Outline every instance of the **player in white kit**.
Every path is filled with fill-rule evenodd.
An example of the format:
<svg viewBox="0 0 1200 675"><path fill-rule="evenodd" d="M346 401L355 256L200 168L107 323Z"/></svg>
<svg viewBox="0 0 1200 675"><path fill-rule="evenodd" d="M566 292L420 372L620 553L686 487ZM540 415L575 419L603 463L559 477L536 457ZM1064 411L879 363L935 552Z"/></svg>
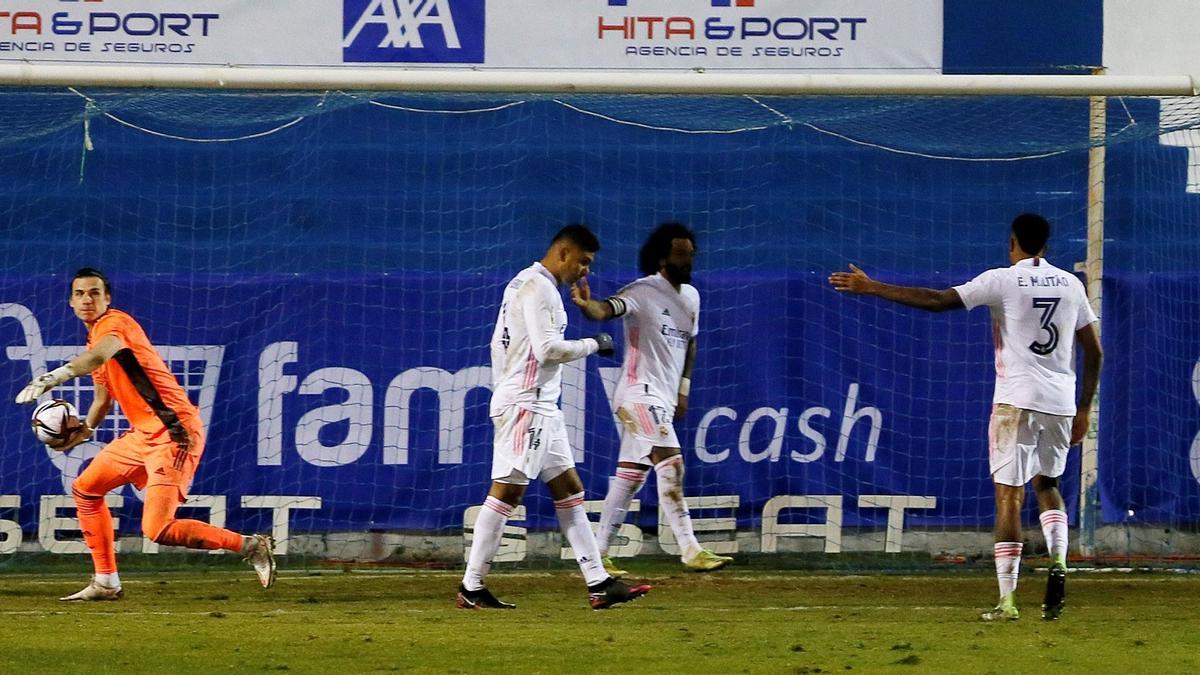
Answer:
<svg viewBox="0 0 1200 675"><path fill-rule="evenodd" d="M603 568L596 541L585 511L583 486L576 471L561 410L557 407L561 391L561 365L593 354L612 355L613 339L605 333L579 340L564 340L567 317L558 287L583 281L600 245L594 234L582 225L569 225L556 234L543 260L523 270L506 285L490 346L493 378L490 413L495 427L491 487L476 522L466 570L456 598L457 607L467 609L487 608L512 609L515 605L498 600L483 583L501 543L505 523L519 504L531 479L545 481L554 500L560 527L573 550L588 587L590 606L600 610L642 596L652 588L647 585L630 586L610 576Z"/></svg>
<svg viewBox="0 0 1200 675"><path fill-rule="evenodd" d="M1093 312L1081 282L1073 275L1048 263L1043 257L1050 227L1044 217L1024 213L1013 220L1010 241L1010 267L988 270L965 284L946 290L893 286L873 280L856 267L830 275L830 283L839 291L873 295L902 304L931 311L987 306L991 311L995 349L996 382L989 431L989 462L995 488L997 510L994 551L1001 600L995 608L982 614L984 620L1019 619L1014 599L1022 550L1020 518L1026 483L1031 481L1038 501L1041 524L1052 559L1043 606L1043 619L1058 619L1065 604L1067 517L1057 481L1064 471L1069 446L1080 442L1089 429L1089 417L1103 358ZM1076 405L1075 343L1083 352L1083 379Z"/></svg>
<svg viewBox="0 0 1200 675"><path fill-rule="evenodd" d="M697 290L690 285L695 247L695 235L683 224L669 223L659 226L644 243L639 256L639 269L645 276L631 283L603 302L592 299L585 281L572 290L572 299L591 320L605 320L618 317L624 318L625 350L623 365L613 400L621 442L619 460L604 503L597 537L606 570L615 576L623 575L608 555L609 545L652 466L655 471L660 506L681 549L681 560L690 571L709 571L719 569L733 560L701 547L695 535L683 492L683 458L673 423L681 421L686 413L699 326L700 299Z"/></svg>

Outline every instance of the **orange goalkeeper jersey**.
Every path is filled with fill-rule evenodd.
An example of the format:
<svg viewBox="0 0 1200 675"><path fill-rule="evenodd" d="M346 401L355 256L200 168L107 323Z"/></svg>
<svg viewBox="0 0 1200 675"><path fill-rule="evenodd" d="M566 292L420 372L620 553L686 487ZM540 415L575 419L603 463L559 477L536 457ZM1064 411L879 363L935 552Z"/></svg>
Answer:
<svg viewBox="0 0 1200 675"><path fill-rule="evenodd" d="M97 341L111 334L120 340L122 347L112 358L92 374L95 383L104 386L134 428L153 436L165 428L174 437L181 427L197 428L201 425L199 413L146 335L141 326L127 313L110 308L93 325L88 335L87 346L89 351Z"/></svg>

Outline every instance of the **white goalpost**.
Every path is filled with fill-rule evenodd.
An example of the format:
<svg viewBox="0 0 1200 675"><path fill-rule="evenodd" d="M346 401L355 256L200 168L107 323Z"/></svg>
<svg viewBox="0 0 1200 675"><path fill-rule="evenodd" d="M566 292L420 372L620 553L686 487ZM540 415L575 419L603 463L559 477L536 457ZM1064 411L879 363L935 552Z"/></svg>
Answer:
<svg viewBox="0 0 1200 675"><path fill-rule="evenodd" d="M1196 96L1196 81L1189 75L1163 76L987 75L727 73L699 71L677 72L607 72L486 71L287 67L208 67L53 65L36 63L0 64L0 86L82 86L148 88L285 90L302 91L343 90L423 92L444 92L747 95L994 96Z"/></svg>

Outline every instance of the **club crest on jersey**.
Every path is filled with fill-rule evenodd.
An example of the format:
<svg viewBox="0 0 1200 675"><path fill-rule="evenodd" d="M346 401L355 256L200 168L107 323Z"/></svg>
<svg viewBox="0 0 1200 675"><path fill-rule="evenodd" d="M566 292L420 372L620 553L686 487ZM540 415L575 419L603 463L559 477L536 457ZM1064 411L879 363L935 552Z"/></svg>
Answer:
<svg viewBox="0 0 1200 675"><path fill-rule="evenodd" d="M343 0L343 62L482 63L485 52L485 0Z"/></svg>

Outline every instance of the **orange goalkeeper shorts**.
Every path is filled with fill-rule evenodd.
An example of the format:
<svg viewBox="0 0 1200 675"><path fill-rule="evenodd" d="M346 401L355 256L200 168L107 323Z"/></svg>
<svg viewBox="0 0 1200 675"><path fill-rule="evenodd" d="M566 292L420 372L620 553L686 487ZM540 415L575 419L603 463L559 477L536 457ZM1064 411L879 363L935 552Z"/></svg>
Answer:
<svg viewBox="0 0 1200 675"><path fill-rule="evenodd" d="M189 448L183 452L164 429L152 435L135 428L129 430L103 448L94 461L103 465L106 474L118 474L141 490L149 486L173 486L178 489L180 503L185 500L204 448L204 434L199 424L185 424L189 439Z"/></svg>

